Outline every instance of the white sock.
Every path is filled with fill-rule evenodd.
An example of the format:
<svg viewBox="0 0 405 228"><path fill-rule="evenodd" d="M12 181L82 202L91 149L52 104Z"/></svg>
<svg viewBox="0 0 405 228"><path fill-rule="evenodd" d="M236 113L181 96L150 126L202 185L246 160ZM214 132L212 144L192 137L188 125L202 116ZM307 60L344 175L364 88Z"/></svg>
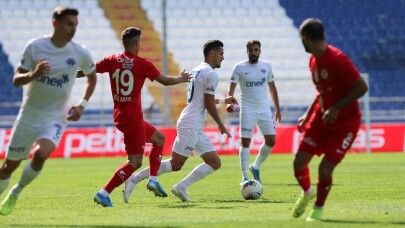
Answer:
<svg viewBox="0 0 405 228"><path fill-rule="evenodd" d="M309 189L306 191L304 191L304 195L311 195L312 191L312 184Z"/></svg>
<svg viewBox="0 0 405 228"><path fill-rule="evenodd" d="M270 153L273 147L270 147L263 143L260 148L259 151L259 152L253 164L253 168L257 170L259 170L262 164L266 159Z"/></svg>
<svg viewBox="0 0 405 228"><path fill-rule="evenodd" d="M143 180L148 178L149 176L149 167L146 168L131 176L131 180L135 185L142 181ZM162 161L158 171L158 175L159 175L172 171L172 168L170 160L166 160Z"/></svg>
<svg viewBox="0 0 405 228"><path fill-rule="evenodd" d="M242 173L243 178L248 179L249 179L248 172L249 161L250 153L249 148L241 147L240 146L239 152L240 162L240 166Z"/></svg>
<svg viewBox="0 0 405 228"><path fill-rule="evenodd" d="M32 169L31 164L32 164L32 160L29 160L26 164L24 168L23 172L19 181L18 184L14 185L13 189L12 190L13 194L17 195L18 196L24 187L25 187L30 183L39 175L40 171L36 171Z"/></svg>
<svg viewBox="0 0 405 228"><path fill-rule="evenodd" d="M156 182L158 182L158 180L157 176L149 176L149 180Z"/></svg>
<svg viewBox="0 0 405 228"><path fill-rule="evenodd" d="M105 197L109 196L109 194L106 190L102 188L98 193L99 193L103 196Z"/></svg>
<svg viewBox="0 0 405 228"><path fill-rule="evenodd" d="M9 184L11 177L10 178L3 180L4 179L0 179L0 195L6 190Z"/></svg>
<svg viewBox="0 0 405 228"><path fill-rule="evenodd" d="M211 166L205 163L203 163L194 168L193 171L180 182L178 184L180 187L185 188L202 179L215 171Z"/></svg>

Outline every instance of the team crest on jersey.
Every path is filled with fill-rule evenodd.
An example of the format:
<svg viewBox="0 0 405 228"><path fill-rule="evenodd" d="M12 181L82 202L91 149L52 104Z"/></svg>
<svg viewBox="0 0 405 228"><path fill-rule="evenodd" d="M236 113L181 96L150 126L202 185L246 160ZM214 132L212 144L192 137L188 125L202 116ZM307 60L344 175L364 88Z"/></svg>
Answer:
<svg viewBox="0 0 405 228"><path fill-rule="evenodd" d="M266 73L267 72L266 69L261 69L262 74L263 73Z"/></svg>
<svg viewBox="0 0 405 228"><path fill-rule="evenodd" d="M127 58L119 58L118 57L117 62L122 63L122 68L126 69L130 69L132 68L134 64L133 63L133 59Z"/></svg>
<svg viewBox="0 0 405 228"><path fill-rule="evenodd" d="M321 71L321 76L323 79L327 79L328 78L328 74L327 70L323 69Z"/></svg>
<svg viewBox="0 0 405 228"><path fill-rule="evenodd" d="M73 58L68 58L66 61L67 65L69 66L73 66L77 63L76 62Z"/></svg>
<svg viewBox="0 0 405 228"><path fill-rule="evenodd" d="M20 62L21 62L21 64L22 66L25 62L25 58L22 58Z"/></svg>

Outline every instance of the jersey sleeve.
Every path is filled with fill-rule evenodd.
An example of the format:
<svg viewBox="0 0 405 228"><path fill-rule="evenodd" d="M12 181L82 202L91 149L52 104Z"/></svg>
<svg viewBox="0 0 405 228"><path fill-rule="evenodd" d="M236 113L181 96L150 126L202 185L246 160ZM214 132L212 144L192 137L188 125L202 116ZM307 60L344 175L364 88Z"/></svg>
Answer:
<svg viewBox="0 0 405 228"><path fill-rule="evenodd" d="M351 61L346 55L342 54L338 56L336 66L339 72L338 76L345 84L349 85L353 85L354 82L360 77L360 73Z"/></svg>
<svg viewBox="0 0 405 228"><path fill-rule="evenodd" d="M33 51L33 41L35 40L31 39L26 45L24 49L22 57L20 63L18 64L18 68L19 68L29 71L34 68L35 64L34 62Z"/></svg>
<svg viewBox="0 0 405 228"><path fill-rule="evenodd" d="M219 78L216 72L214 71L213 71L208 74L207 75L205 86L204 93L208 94L215 95L215 91L217 87L218 83L218 78Z"/></svg>
<svg viewBox="0 0 405 228"><path fill-rule="evenodd" d="M155 66L153 63L146 59L144 59L143 64L143 74L152 81L153 81L158 77L159 77L161 73L160 72Z"/></svg>
<svg viewBox="0 0 405 228"><path fill-rule="evenodd" d="M96 65L96 72L101 74L104 73L108 72L108 63L110 58L108 57L104 57L104 58L97 62Z"/></svg>
<svg viewBox="0 0 405 228"><path fill-rule="evenodd" d="M96 68L91 55L87 48L83 46L82 45L83 49L83 61L81 65L82 66L80 66L84 73L85 74L87 75L93 72Z"/></svg>
<svg viewBox="0 0 405 228"><path fill-rule="evenodd" d="M268 71L267 82L269 83L273 81L274 81L274 77L272 68L270 63L268 63Z"/></svg>
<svg viewBox="0 0 405 228"><path fill-rule="evenodd" d="M233 69L231 78L230 82L233 83L234 83L238 84L240 79L240 74L238 66L238 64L236 64Z"/></svg>

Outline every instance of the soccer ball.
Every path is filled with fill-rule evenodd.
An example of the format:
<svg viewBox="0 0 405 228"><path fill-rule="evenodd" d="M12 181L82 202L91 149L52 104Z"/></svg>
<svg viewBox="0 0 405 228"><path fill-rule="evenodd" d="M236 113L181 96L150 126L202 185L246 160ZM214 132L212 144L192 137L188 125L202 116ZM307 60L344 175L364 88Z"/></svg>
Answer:
<svg viewBox="0 0 405 228"><path fill-rule="evenodd" d="M241 195L247 200L255 200L259 199L262 195L263 193L263 189L262 185L259 181L255 180L247 180L241 184Z"/></svg>

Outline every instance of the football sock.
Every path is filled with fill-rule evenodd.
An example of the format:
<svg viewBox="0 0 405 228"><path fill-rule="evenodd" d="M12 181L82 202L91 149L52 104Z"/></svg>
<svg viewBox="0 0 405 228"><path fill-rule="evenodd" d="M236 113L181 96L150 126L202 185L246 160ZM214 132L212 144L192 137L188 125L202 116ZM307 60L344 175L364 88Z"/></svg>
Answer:
<svg viewBox="0 0 405 228"><path fill-rule="evenodd" d="M152 176L157 176L159 168L161 164L162 154L163 148L159 146L155 145L154 145L151 152L149 156L149 168L150 166L149 175Z"/></svg>
<svg viewBox="0 0 405 228"><path fill-rule="evenodd" d="M205 163L203 163L194 168L192 172L181 181L178 185L183 188L186 188L196 182L202 179L215 171L211 166Z"/></svg>
<svg viewBox="0 0 405 228"><path fill-rule="evenodd" d="M148 178L149 176L149 167L148 167L144 169L135 174L134 173L131 177L132 182L136 185L137 184L143 180ZM165 160L161 162L158 172L158 176L159 175L172 171L171 161L169 160Z"/></svg>
<svg viewBox="0 0 405 228"><path fill-rule="evenodd" d="M11 177L10 178L3 180L4 179L0 179L0 196L5 190L5 188L6 190L8 186L10 181Z"/></svg>
<svg viewBox="0 0 405 228"><path fill-rule="evenodd" d="M249 159L250 153L249 148L241 147L240 146L239 152L240 162L240 166L242 173L243 178L248 179L249 179L248 173Z"/></svg>
<svg viewBox="0 0 405 228"><path fill-rule="evenodd" d="M109 193L111 193L115 188L119 186L126 181L135 170L131 164L127 162L122 165L122 166L118 168L112 177L109 181L103 188Z"/></svg>
<svg viewBox="0 0 405 228"><path fill-rule="evenodd" d="M38 175L39 175L40 171L36 171L32 168L31 163L32 165L32 160L29 160L26 164L24 168L23 172L19 181L17 185L14 185L13 189L12 190L13 194L18 196L23 188L33 181Z"/></svg>
<svg viewBox="0 0 405 228"><path fill-rule="evenodd" d="M149 180L151 180L155 182L158 182L158 180L157 176L149 176Z"/></svg>
<svg viewBox="0 0 405 228"><path fill-rule="evenodd" d="M271 151L273 147L270 147L263 143L260 148L259 151L259 152L253 164L253 168L257 170L259 170L262 164L266 159L271 152Z"/></svg>
<svg viewBox="0 0 405 228"><path fill-rule="evenodd" d="M317 198L315 204L315 206L319 207L323 207L326 199L331 189L332 183L332 178L325 180L319 180L317 186Z"/></svg>
<svg viewBox="0 0 405 228"><path fill-rule="evenodd" d="M101 189L98 193L99 193L103 196L105 197L109 196L109 194L105 189Z"/></svg>
<svg viewBox="0 0 405 228"><path fill-rule="evenodd" d="M294 173L297 180L299 184L303 190L304 192L308 193L311 189L311 184L310 177L309 173L310 174L308 166L303 169L304 170L295 171Z"/></svg>

